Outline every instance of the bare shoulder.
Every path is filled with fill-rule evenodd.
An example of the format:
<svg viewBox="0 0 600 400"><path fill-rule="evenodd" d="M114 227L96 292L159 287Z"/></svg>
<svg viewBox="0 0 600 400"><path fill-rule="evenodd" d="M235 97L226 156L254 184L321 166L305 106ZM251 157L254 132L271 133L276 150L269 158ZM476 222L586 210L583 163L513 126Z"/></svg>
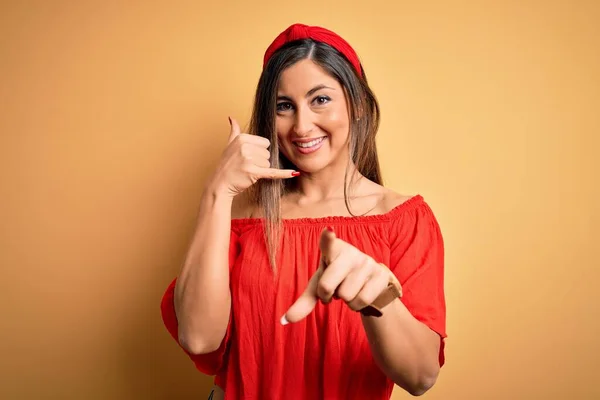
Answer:
<svg viewBox="0 0 600 400"><path fill-rule="evenodd" d="M383 194L381 202L380 209L385 213L389 212L412 198L413 196L408 195L400 194L388 188L382 187Z"/></svg>
<svg viewBox="0 0 600 400"><path fill-rule="evenodd" d="M361 183L360 191L363 197L371 199L366 203L370 204L368 215L375 214L386 214L388 213L400 205L411 199L413 196L406 195L398 193L380 184L374 182L364 178Z"/></svg>
<svg viewBox="0 0 600 400"><path fill-rule="evenodd" d="M232 219L239 219L252 218L254 214L255 207L247 191L245 191L235 197L232 203L231 216Z"/></svg>

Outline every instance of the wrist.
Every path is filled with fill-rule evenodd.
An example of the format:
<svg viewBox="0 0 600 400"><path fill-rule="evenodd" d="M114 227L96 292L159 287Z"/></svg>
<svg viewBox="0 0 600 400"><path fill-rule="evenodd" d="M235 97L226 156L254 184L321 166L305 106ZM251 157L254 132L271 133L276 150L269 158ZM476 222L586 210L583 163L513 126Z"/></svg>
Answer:
<svg viewBox="0 0 600 400"><path fill-rule="evenodd" d="M207 196L216 201L228 201L232 202L235 196L232 195L227 185L219 181L215 180L210 180L205 186L204 195Z"/></svg>
<svg viewBox="0 0 600 400"><path fill-rule="evenodd" d="M402 286L391 270L382 263L378 263L387 270L389 277L388 285L370 305L361 310L361 314L364 316L369 316L380 317L383 313L383 309L396 300L402 298Z"/></svg>
<svg viewBox="0 0 600 400"><path fill-rule="evenodd" d="M226 215L229 220L231 211L233 203L233 197L229 195L226 187L218 186L219 185L214 186L209 184L205 188L201 196L199 214L212 214L214 213Z"/></svg>

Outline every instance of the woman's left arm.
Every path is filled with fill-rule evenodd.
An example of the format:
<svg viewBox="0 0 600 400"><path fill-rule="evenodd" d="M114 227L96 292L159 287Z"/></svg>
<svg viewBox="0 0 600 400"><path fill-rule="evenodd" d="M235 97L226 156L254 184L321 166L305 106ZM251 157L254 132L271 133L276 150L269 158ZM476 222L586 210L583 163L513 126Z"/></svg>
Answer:
<svg viewBox="0 0 600 400"><path fill-rule="evenodd" d="M374 358L380 368L391 380L414 396L418 396L423 394L434 385L440 370L439 360L440 342L440 336L424 324L413 317L409 311L400 300L396 299L384 308L380 317L361 315L362 320Z"/></svg>
<svg viewBox="0 0 600 400"><path fill-rule="evenodd" d="M298 322L311 312L319 300L327 305L335 296L344 301L353 311L364 311L367 306L377 304L380 294L384 294L390 282L403 283L405 293L401 299L397 298L381 308L381 316L367 316L370 312L360 315L375 360L384 373L395 383L413 395L421 395L431 388L437 379L443 359L441 348L444 335L445 306L442 294L442 253L439 246L423 246L426 241L417 241L407 249L396 248L394 254L402 253L405 257L390 259L400 273L398 277L386 266L376 261L353 246L337 238L333 230L325 229L320 237L321 265L310 280L304 292L288 310L281 320L282 324Z"/></svg>

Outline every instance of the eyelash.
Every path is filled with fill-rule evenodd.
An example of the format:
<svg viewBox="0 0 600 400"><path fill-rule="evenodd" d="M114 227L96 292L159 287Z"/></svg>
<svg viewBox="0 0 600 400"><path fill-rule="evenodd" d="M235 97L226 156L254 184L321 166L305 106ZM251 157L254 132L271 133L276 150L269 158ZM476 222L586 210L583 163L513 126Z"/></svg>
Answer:
<svg viewBox="0 0 600 400"><path fill-rule="evenodd" d="M293 107L293 105L289 102L280 102L282 103L278 103L276 107L278 112L284 112L289 110L289 108L285 109L282 109L282 106L288 106ZM331 99L327 96L320 95L322 96L318 96L313 99L313 102L321 100L325 101L317 105L323 105L330 101Z"/></svg>

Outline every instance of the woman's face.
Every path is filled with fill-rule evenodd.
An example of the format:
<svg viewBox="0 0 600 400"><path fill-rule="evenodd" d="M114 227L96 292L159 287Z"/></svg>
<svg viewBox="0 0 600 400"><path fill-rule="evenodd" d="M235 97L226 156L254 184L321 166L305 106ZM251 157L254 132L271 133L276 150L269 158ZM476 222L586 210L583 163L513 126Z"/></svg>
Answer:
<svg viewBox="0 0 600 400"><path fill-rule="evenodd" d="M319 66L312 61L307 59L299 62L285 70L281 76L278 89L276 127L280 150L300 171L313 173L335 163L346 163L348 158L349 120L346 97L342 86Z"/></svg>

